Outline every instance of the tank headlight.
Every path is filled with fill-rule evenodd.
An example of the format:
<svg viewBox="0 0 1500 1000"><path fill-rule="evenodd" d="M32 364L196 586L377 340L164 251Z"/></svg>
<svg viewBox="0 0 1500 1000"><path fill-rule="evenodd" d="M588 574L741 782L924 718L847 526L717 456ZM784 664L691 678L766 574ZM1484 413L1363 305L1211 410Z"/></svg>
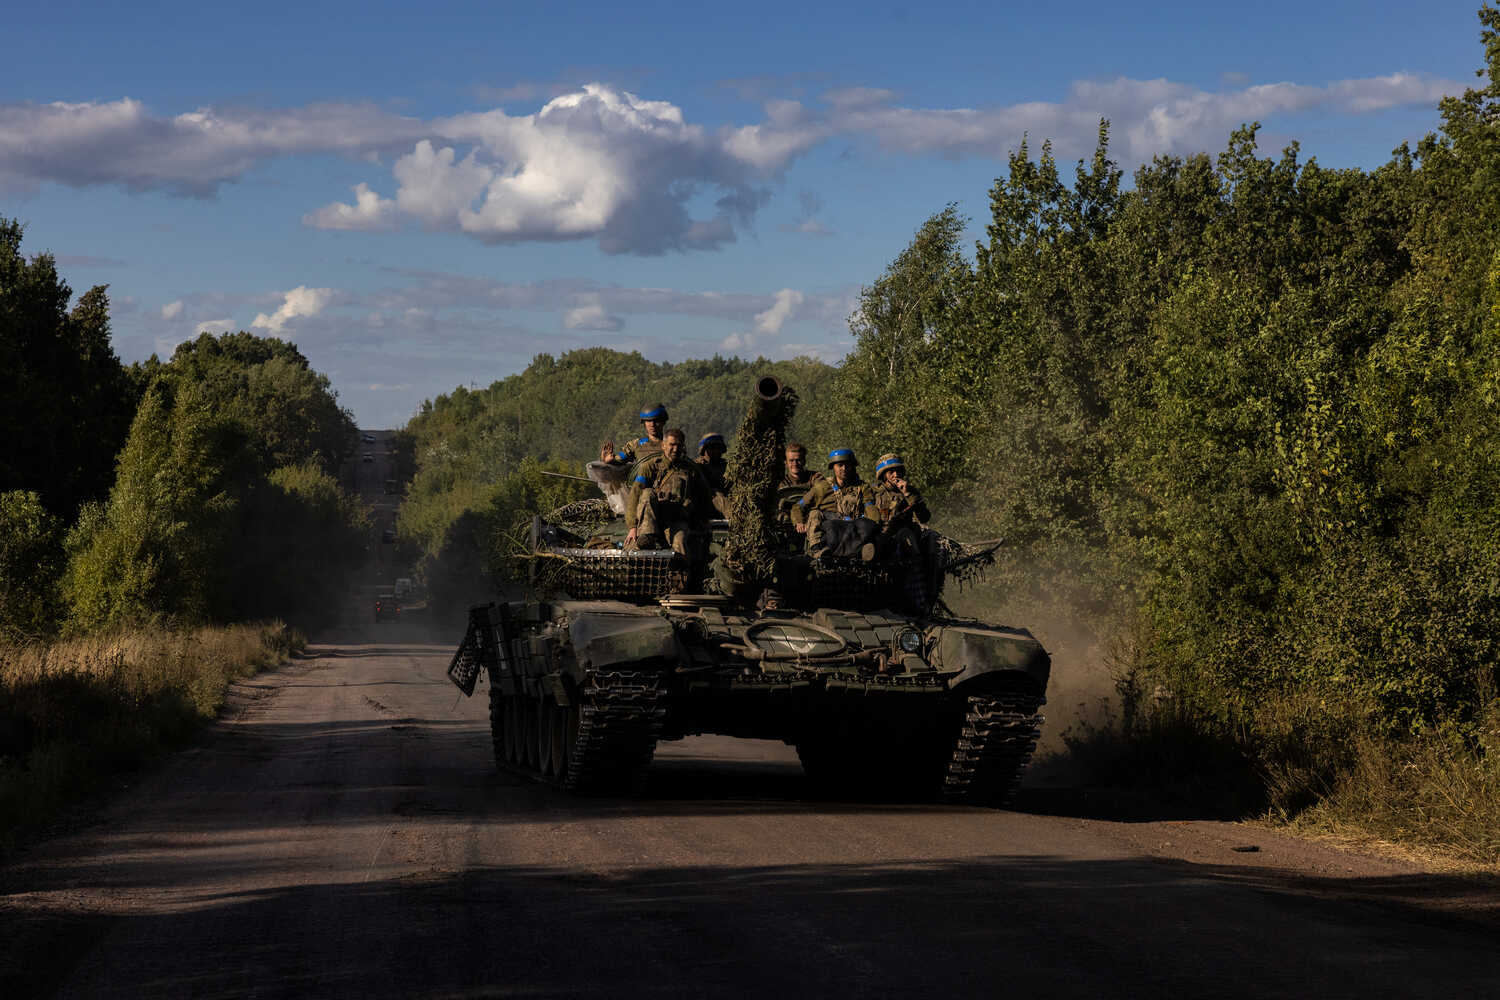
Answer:
<svg viewBox="0 0 1500 1000"><path fill-rule="evenodd" d="M912 630L904 630L898 637L898 644L901 651L908 654L915 654L920 653L922 646L922 637L919 632Z"/></svg>

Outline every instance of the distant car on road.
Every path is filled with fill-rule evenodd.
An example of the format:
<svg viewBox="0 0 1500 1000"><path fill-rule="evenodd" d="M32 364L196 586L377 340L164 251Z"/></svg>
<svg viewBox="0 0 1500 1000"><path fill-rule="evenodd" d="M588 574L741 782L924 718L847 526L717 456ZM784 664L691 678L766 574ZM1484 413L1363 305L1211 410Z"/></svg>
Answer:
<svg viewBox="0 0 1500 1000"><path fill-rule="evenodd" d="M361 442L368 444L372 444L376 443L376 438L371 434L366 433L361 436Z"/></svg>
<svg viewBox="0 0 1500 1000"><path fill-rule="evenodd" d="M362 463L374 463L374 458L373 454L369 453L364 453L361 458Z"/></svg>
<svg viewBox="0 0 1500 1000"><path fill-rule="evenodd" d="M381 594L375 598L374 619L376 623L399 620L400 612L400 604L397 598L392 594Z"/></svg>
<svg viewBox="0 0 1500 1000"><path fill-rule="evenodd" d="M383 530L381 538L382 543L394 543L396 539L396 532L391 527Z"/></svg>

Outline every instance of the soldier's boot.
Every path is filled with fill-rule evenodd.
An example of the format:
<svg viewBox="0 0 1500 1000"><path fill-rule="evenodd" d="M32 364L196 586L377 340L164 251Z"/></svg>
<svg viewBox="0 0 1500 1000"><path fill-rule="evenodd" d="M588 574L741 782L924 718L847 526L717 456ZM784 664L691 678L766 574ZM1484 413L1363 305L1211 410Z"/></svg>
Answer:
<svg viewBox="0 0 1500 1000"><path fill-rule="evenodd" d="M660 523L660 514L654 497L643 497L638 512L637 534L635 549L648 550L666 548L668 544Z"/></svg>

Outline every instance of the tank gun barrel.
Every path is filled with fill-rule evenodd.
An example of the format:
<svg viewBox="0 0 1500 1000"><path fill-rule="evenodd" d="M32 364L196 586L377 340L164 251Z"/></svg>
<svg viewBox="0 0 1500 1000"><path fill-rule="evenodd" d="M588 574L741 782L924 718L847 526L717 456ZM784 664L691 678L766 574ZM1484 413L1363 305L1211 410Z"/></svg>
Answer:
<svg viewBox="0 0 1500 1000"><path fill-rule="evenodd" d="M727 593L745 594L765 585L775 573L775 508L778 484L783 472L783 455L786 428L796 410L797 394L772 375L760 375L752 383L753 393L736 437L736 445L729 469L729 533L715 571Z"/></svg>
<svg viewBox="0 0 1500 1000"><path fill-rule="evenodd" d="M783 386L779 379L769 374L758 378L754 386L758 399L764 403L768 404L780 398L783 392Z"/></svg>

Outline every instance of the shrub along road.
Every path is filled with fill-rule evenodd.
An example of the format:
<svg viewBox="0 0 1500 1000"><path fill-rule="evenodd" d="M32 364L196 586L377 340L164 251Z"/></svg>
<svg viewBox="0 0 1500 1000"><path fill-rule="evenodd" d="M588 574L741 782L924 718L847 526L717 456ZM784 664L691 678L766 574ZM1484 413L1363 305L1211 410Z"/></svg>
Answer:
<svg viewBox="0 0 1500 1000"><path fill-rule="evenodd" d="M810 800L793 753L783 746L705 737L661 746L646 795L639 799L576 799L493 769L482 690L466 701L443 678L450 647L430 644L414 625L363 628L282 670L239 684L231 710L209 739L121 791L97 819L19 855L0 875L0 994L75 997L202 996L692 996L997 994L1246 996L1500 996L1497 896L1472 882L1219 822L1120 822L1070 815L1042 790L1024 791L1014 811Z"/></svg>

